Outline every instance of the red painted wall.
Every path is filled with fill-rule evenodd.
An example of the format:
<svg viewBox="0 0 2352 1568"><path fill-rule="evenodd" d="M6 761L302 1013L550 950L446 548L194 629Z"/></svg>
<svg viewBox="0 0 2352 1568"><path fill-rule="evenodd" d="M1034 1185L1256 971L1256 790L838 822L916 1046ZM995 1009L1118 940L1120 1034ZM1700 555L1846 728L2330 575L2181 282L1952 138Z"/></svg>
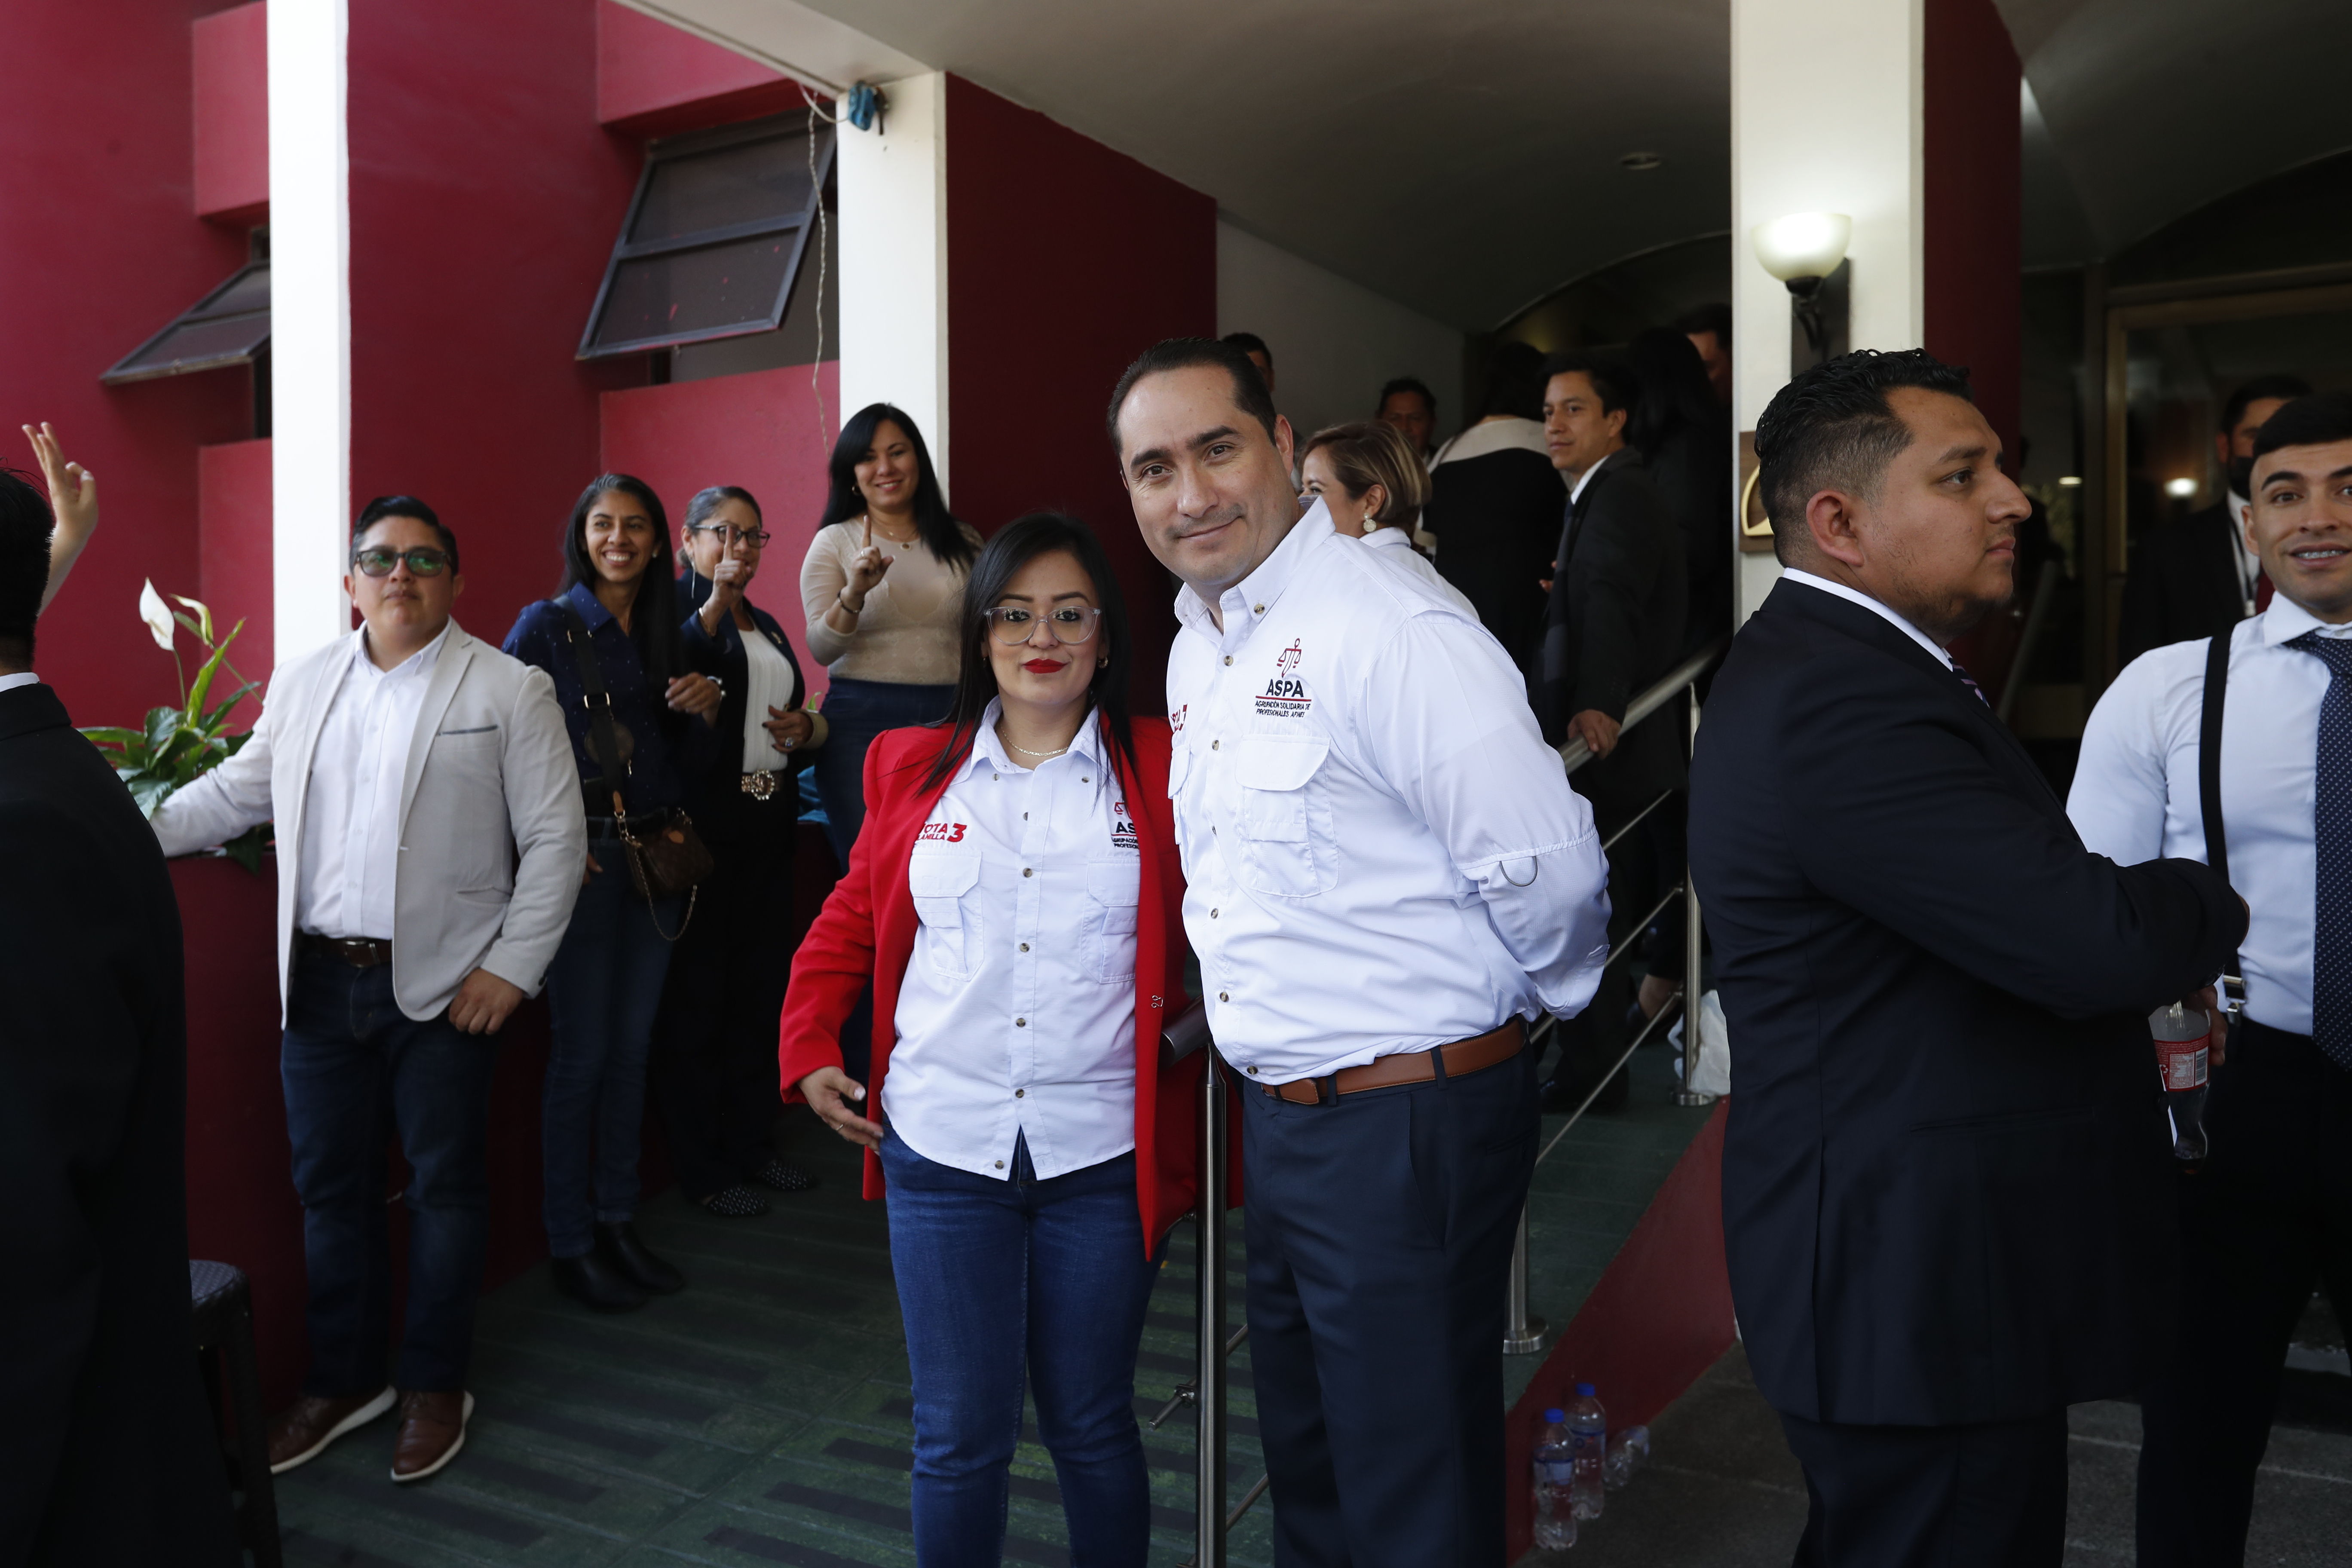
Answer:
<svg viewBox="0 0 2352 1568"><path fill-rule="evenodd" d="M1215 202L1210 197L953 75L948 79L950 404L954 451L952 505L985 533L1031 510L1071 510L1095 527L1111 557L1139 636L1133 700L1138 712L1165 711L1164 655L1174 632L1169 576L1142 544L1101 425L1116 379L1137 353L1166 336L1215 334Z"/></svg>
<svg viewBox="0 0 2352 1568"><path fill-rule="evenodd" d="M1977 401L2007 447L2011 472L2017 468L2021 363L2021 62L1992 0L1927 0L1925 18L1924 190L1926 347L1942 360L1969 366Z"/></svg>
<svg viewBox="0 0 2352 1568"><path fill-rule="evenodd" d="M213 610L219 637L242 621L228 659L248 679L263 679L273 667L273 563L271 441L257 439L202 447L198 449L199 491L197 520L200 556L196 596ZM241 708L235 728L246 730L257 716L257 709Z"/></svg>
<svg viewBox="0 0 2352 1568"><path fill-rule="evenodd" d="M1721 1159L1727 1105L1718 1105L1660 1188L1637 1226L1507 1417L1507 1562L1516 1562L1532 1543L1531 1450L1546 1407L1565 1406L1578 1381L1594 1383L1613 1429L1650 1423L1729 1349L1736 1333L1721 1221Z"/></svg>
<svg viewBox="0 0 2352 1568"><path fill-rule="evenodd" d="M0 364L7 367L8 408L0 413L0 460L29 470L33 458L16 426L47 420L98 479L102 520L98 535L38 629L37 667L80 723L135 723L150 705L176 699L172 662L148 641L135 616L142 579L166 592L197 593L198 447L250 434L250 387L236 368L107 389L99 375L243 264L246 237L197 219L193 188L192 21L218 0L22 0L8 9L9 58L25 63L0 99L0 145L25 152L0 161Z"/></svg>
<svg viewBox="0 0 2352 1568"><path fill-rule="evenodd" d="M805 105L800 90L792 81L748 58L610 0L597 0L597 118L614 129L646 138L755 118Z"/></svg>
<svg viewBox="0 0 2352 1568"><path fill-rule="evenodd" d="M562 531L578 490L598 471L598 395L645 379L642 359L589 366L572 358L642 162L639 144L607 133L597 123L594 0L405 0L352 7L349 47L353 501L398 491L425 498L457 532L467 585L456 614L470 632L500 642L522 605L554 590Z"/></svg>
<svg viewBox="0 0 2352 1568"><path fill-rule="evenodd" d="M194 212L238 228L266 222L268 194L266 4L258 0L196 20L193 27Z"/></svg>
<svg viewBox="0 0 2352 1568"><path fill-rule="evenodd" d="M825 689L826 670L809 655L798 586L800 569L826 497L825 463L831 441L819 428L820 405L830 430L840 417L838 362L824 363L813 393L810 365L605 393L601 400L603 467L645 479L662 500L676 530L694 492L712 484L737 484L756 497L772 535L751 597L783 624L812 692Z"/></svg>

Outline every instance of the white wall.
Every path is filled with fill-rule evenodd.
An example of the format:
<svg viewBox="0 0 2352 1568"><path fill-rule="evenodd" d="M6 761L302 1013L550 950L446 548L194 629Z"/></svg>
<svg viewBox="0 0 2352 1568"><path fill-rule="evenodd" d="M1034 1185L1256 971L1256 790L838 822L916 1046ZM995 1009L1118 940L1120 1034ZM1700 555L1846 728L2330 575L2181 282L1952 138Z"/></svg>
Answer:
<svg viewBox="0 0 2352 1568"><path fill-rule="evenodd" d="M1887 350L1919 346L1924 335L1923 51L1924 0L1732 0L1733 256L1736 428L1748 431L1790 374L1790 296L1757 260L1750 236L1756 226L1791 213L1832 210L1852 216L1850 346ZM1771 554L1741 556L1740 611L1751 613L1780 573Z"/></svg>
<svg viewBox="0 0 2352 1568"><path fill-rule="evenodd" d="M348 21L346 0L309 0L269 6L267 27L272 298L273 630L275 657L281 665L350 630L350 605L340 586L350 521L351 336L346 75Z"/></svg>
<svg viewBox="0 0 2352 1568"><path fill-rule="evenodd" d="M1275 360L1277 406L1302 437L1324 426L1371 417L1379 388L1392 377L1413 374L1429 385L1439 400L1440 431L1452 430L1461 420L1463 334L1276 247L1220 216L1218 230L1218 331L1252 331L1266 342Z"/></svg>
<svg viewBox="0 0 2352 1568"><path fill-rule="evenodd" d="M920 426L943 484L950 474L950 433L948 424L948 311L946 77L934 71L885 83L889 108L877 132L861 132L845 123L838 130L836 169L839 226L840 418L875 401L888 402L903 409Z"/></svg>

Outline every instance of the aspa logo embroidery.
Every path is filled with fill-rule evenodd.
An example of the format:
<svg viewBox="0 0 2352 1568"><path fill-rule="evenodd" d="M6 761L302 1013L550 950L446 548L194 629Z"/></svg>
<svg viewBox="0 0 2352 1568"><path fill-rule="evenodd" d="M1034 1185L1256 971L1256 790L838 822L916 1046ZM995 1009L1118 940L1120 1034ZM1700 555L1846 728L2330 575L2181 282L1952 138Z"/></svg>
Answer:
<svg viewBox="0 0 2352 1568"><path fill-rule="evenodd" d="M1291 718L1304 717L1311 708L1312 700L1304 683L1295 676L1303 657L1301 643L1296 640L1277 657L1277 675L1269 681L1264 693L1255 700L1255 711L1261 717Z"/></svg>
<svg viewBox="0 0 2352 1568"><path fill-rule="evenodd" d="M932 822L923 826L919 832L918 841L934 840L949 842L961 842L966 835L968 826L961 823Z"/></svg>
<svg viewBox="0 0 2352 1568"><path fill-rule="evenodd" d="M1139 839L1127 804L1122 800L1115 800L1113 804L1114 817L1112 842L1115 848L1133 850L1139 848Z"/></svg>

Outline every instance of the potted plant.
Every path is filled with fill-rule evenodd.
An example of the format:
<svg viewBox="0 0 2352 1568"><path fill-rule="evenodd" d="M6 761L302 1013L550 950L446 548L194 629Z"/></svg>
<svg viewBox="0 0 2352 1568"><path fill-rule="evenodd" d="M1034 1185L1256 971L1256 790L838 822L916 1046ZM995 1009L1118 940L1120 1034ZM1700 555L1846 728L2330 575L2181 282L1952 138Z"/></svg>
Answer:
<svg viewBox="0 0 2352 1568"><path fill-rule="evenodd" d="M173 611L149 581L142 585L139 613L160 647L173 656L182 694L179 706L159 706L149 710L143 728L90 727L80 731L105 752L142 812L150 816L170 795L238 752L249 734L226 732L230 714L260 683L244 679L226 658L229 646L245 626L242 619L215 643L212 613L205 603L173 595L184 610ZM262 823L221 846L224 853L251 872L258 869L260 857L272 841L271 826ZM186 679L176 646L177 627L196 637L207 653L193 683ZM240 684L209 709L205 705L221 671Z"/></svg>

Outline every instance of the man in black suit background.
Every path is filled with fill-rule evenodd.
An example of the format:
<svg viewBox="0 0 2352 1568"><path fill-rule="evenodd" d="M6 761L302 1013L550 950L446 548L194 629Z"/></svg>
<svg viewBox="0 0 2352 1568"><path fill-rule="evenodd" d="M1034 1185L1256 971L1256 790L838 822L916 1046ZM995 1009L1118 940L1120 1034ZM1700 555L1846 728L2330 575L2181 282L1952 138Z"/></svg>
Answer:
<svg viewBox="0 0 2352 1568"><path fill-rule="evenodd" d="M1691 864L1713 942L1738 1081L1725 1134L1724 1223L1734 1300L1755 1375L1805 1470L1812 1506L1799 1564L2058 1564L2064 1550L2067 1405L2132 1394L2153 1368L2172 1296L2171 1163L2145 1012L2210 984L2246 931L2246 907L2202 864L2162 859L2124 868L2084 849L2057 797L1944 646L2010 597L2023 495L1999 469L1999 440L1970 402L1964 373L1909 351L1843 355L1784 387L1758 424L1761 484L1786 575L1739 633L1716 682L1693 768Z"/></svg>
<svg viewBox="0 0 2352 1568"><path fill-rule="evenodd" d="M1535 708L1546 740L1556 746L1579 738L1594 755L1570 780L1593 804L1596 825L1605 839L1659 796L1685 784L1682 728L1666 714L1625 731L1622 725L1631 700L1671 669L1682 653L1688 594L1683 533L1625 432L1637 392L1628 370L1603 355L1568 352L1546 361L1545 442L1553 465L1569 487L1538 656ZM1608 971L1591 1006L1562 1026L1560 1069L1543 1089L1547 1110L1570 1111L1606 1077L1594 1109L1613 1111L1630 1094L1630 1073L1610 1071L1625 1047L1631 980L1620 964ZM1612 943L1626 941L1666 885L1682 876L1681 813L1661 810L1611 850Z"/></svg>
<svg viewBox="0 0 2352 1568"><path fill-rule="evenodd" d="M0 1252L10 1267L0 1306L0 1342L10 1348L0 1381L0 1564L222 1564L238 1562L225 1476L193 1355L184 1171L184 1045L181 933L174 895L160 850L123 785L32 670L34 628L50 576L52 517L40 491L16 473L0 468ZM96 519L93 484L54 457L54 439L41 452L67 524L55 531L77 548Z"/></svg>
<svg viewBox="0 0 2352 1568"><path fill-rule="evenodd" d="M2255 435L2268 417L2288 401L2312 392L2301 378L2283 374L2260 377L2239 387L2226 402L2216 442L2216 457L2225 475L2226 495L2221 502L2152 528L2136 550L2124 591L2118 622L2118 663L2126 664L2151 648L2228 633L2238 622L2268 607L2272 588L2256 554L2245 545L2245 517Z"/></svg>

